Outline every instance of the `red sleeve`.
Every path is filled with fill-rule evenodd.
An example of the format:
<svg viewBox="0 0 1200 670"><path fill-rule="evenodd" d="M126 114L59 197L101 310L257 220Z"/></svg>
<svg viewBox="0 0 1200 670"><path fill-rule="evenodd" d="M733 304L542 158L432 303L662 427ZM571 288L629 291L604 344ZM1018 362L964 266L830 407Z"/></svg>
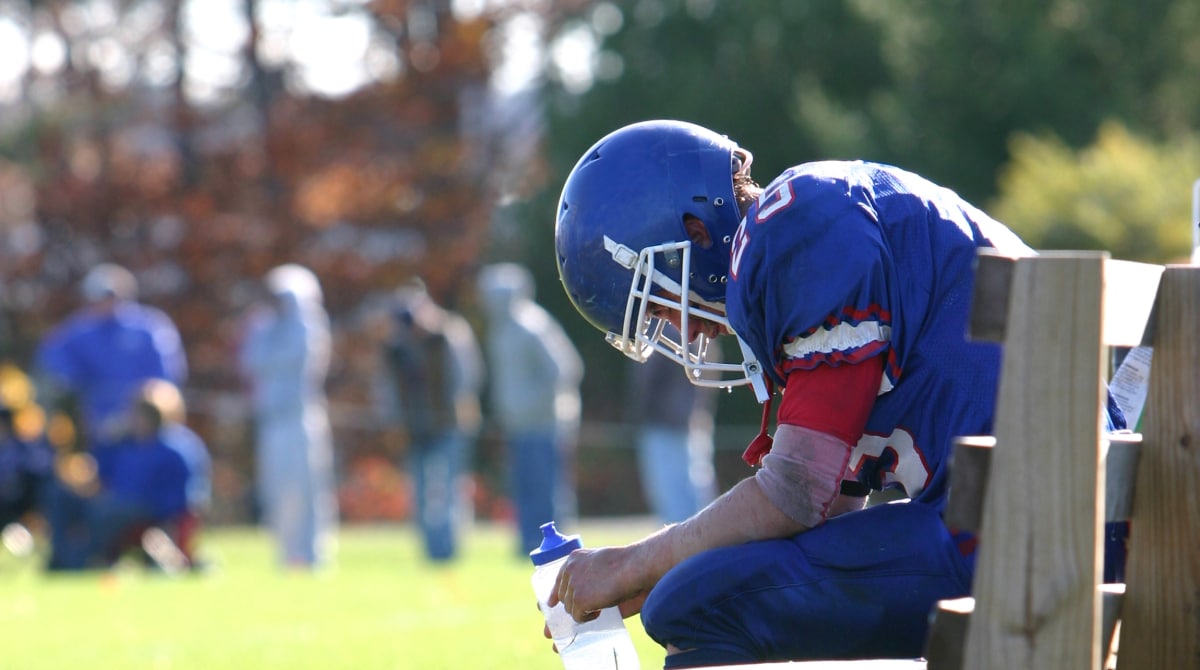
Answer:
<svg viewBox="0 0 1200 670"><path fill-rule="evenodd" d="M794 425L832 435L852 446L862 437L867 419L878 393L881 382L883 357L874 357L860 363L836 366L822 365L810 370L794 370L789 374L777 415L777 423Z"/></svg>

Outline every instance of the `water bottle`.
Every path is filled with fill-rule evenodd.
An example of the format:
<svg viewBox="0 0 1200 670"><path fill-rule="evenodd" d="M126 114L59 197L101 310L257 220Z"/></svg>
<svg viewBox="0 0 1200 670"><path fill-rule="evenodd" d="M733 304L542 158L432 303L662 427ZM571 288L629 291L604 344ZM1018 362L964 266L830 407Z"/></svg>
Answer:
<svg viewBox="0 0 1200 670"><path fill-rule="evenodd" d="M631 638L617 607L612 607L602 610L597 618L581 623L575 621L560 602L552 608L547 607L546 602L553 588L557 574L569 554L583 545L579 535L563 536L555 527L554 521L540 526L543 536L542 544L529 554L535 567L532 583L537 601L566 670L639 670L639 662Z"/></svg>

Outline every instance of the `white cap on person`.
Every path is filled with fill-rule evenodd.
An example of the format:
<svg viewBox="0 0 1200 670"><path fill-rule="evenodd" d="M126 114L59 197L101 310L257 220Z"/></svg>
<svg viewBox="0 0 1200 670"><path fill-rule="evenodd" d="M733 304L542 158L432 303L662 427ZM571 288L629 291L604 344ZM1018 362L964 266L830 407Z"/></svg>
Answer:
<svg viewBox="0 0 1200 670"><path fill-rule="evenodd" d="M87 302L93 303L110 298L115 298L119 300L136 300L138 287L136 280L131 272L122 266L110 263L104 263L94 267L86 274L81 283L80 290L82 295Z"/></svg>

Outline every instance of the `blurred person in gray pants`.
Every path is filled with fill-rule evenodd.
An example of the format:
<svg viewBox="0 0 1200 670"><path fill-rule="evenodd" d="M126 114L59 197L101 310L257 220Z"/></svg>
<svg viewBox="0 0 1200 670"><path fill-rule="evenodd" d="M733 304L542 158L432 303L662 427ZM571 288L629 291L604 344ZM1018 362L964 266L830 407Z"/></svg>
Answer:
<svg viewBox="0 0 1200 670"><path fill-rule="evenodd" d="M473 510L464 481L473 445L481 422L480 401L483 372L482 354L470 324L460 315L437 304L418 279L398 289L387 320L383 352L386 371L377 390L385 393L378 402L385 420L399 424L407 434L407 462L414 488L415 516L427 557L434 562L445 562L456 558L462 528L469 522Z"/></svg>
<svg viewBox="0 0 1200 670"><path fill-rule="evenodd" d="M561 526L569 524L575 515L575 486L568 467L577 444L581 409L580 386L584 371L581 357L556 320L534 300L534 282L527 268L510 262L486 266L480 273L479 292L488 320L486 346L489 369L491 411L502 432L506 443L511 497L515 507L520 551L525 554L539 546L542 536L538 526L553 520Z"/></svg>
<svg viewBox="0 0 1200 670"><path fill-rule="evenodd" d="M715 498L717 489L713 462L714 448L714 413L719 389L694 385L674 361L662 355L652 355L643 364L634 363L630 371L628 416L635 429L635 438L642 489L651 510L663 523L670 524L682 521L692 516ZM719 362L718 346L710 346L706 361Z"/></svg>
<svg viewBox="0 0 1200 670"><path fill-rule="evenodd" d="M281 562L289 568L310 569L322 566L333 558L337 520L332 439L324 387L331 353L329 322L319 281L309 269L289 263L271 270L264 279L269 299L250 313L239 355L240 368L250 385L256 437L257 493L264 520L275 536Z"/></svg>

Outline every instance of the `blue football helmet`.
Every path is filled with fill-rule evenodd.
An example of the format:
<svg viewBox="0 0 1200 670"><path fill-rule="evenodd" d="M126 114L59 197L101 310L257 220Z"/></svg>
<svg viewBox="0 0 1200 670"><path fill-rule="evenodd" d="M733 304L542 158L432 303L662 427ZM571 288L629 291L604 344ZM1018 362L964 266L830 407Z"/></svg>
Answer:
<svg viewBox="0 0 1200 670"><path fill-rule="evenodd" d="M579 160L567 178L558 205L555 232L556 255L561 282L574 306L587 320L606 334L607 341L627 356L642 363L656 351L681 364L694 384L724 387L752 382L763 400L761 369L741 338L743 364L717 364L704 361L709 338L701 333L693 342L685 341L690 319L699 318L729 327L723 306L733 238L742 218L733 187L734 174L748 171L753 156L726 137L697 125L678 121L659 120L636 123L614 131L597 142ZM684 218L691 216L704 223L712 242L703 246L690 240ZM656 304L680 312L680 330L665 329L666 323L652 316Z"/></svg>

